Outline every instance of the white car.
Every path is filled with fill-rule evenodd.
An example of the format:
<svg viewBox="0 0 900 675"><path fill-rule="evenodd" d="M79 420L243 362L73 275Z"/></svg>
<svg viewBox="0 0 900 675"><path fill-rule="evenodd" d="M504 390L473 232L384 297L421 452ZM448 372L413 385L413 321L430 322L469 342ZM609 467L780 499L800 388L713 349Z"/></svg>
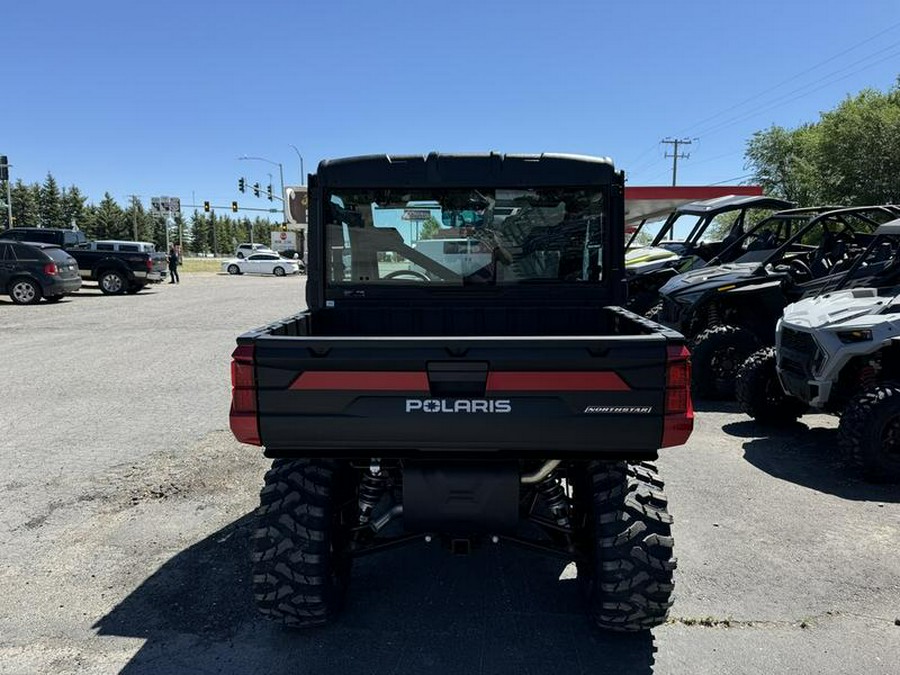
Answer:
<svg viewBox="0 0 900 675"><path fill-rule="evenodd" d="M274 250L264 244L258 243L242 243L237 248L235 254L236 258L242 259L254 253L275 253Z"/></svg>
<svg viewBox="0 0 900 675"><path fill-rule="evenodd" d="M247 274L260 274L282 276L289 274L298 274L300 270L300 265L298 261L283 258L275 253L253 253L244 258L236 258L222 263L222 271L232 275Z"/></svg>

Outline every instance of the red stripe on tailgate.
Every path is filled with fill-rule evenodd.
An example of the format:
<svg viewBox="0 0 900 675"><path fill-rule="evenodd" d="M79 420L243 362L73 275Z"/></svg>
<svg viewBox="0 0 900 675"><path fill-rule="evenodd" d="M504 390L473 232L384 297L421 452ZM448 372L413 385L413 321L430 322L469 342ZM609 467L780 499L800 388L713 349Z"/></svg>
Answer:
<svg viewBox="0 0 900 675"><path fill-rule="evenodd" d="M629 391L630 387L614 372L591 371L593 372L492 372L488 374L486 391Z"/></svg>
<svg viewBox="0 0 900 675"><path fill-rule="evenodd" d="M291 390L333 390L366 391L405 391L428 392L430 388L426 372L391 372L369 371L307 371L300 374L290 387Z"/></svg>

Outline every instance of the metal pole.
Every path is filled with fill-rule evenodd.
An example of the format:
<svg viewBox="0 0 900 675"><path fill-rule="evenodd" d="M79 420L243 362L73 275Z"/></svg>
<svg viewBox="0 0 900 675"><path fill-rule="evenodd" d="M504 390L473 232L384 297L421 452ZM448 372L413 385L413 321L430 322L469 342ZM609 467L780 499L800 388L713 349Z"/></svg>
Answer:
<svg viewBox="0 0 900 675"><path fill-rule="evenodd" d="M13 227L13 219L11 197L11 191L10 186L11 182L9 178L7 178L6 183L7 203L8 219L7 224L7 228L10 229Z"/></svg>
<svg viewBox="0 0 900 675"><path fill-rule="evenodd" d="M214 208L210 212L211 216L210 220L212 229L213 241L213 251L214 257L218 255L218 251L216 230L214 216Z"/></svg>
<svg viewBox="0 0 900 675"><path fill-rule="evenodd" d="M280 175L281 193L283 207L282 208L282 222L286 222L284 215L285 205L286 207L285 192L284 185L283 168L281 163L278 163L279 171Z"/></svg>
<svg viewBox="0 0 900 675"><path fill-rule="evenodd" d="M305 184L305 175L304 168L303 159L302 155L297 147L292 144L288 145L293 148L295 152L298 156L300 165L300 182L301 186Z"/></svg>

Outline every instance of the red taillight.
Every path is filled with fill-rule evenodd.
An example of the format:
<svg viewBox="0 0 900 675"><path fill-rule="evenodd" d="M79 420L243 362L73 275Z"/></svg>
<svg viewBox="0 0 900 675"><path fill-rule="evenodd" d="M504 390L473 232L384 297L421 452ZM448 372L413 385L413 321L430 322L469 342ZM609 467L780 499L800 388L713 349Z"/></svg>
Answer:
<svg viewBox="0 0 900 675"><path fill-rule="evenodd" d="M146 261L146 265L148 273L153 271L153 263L152 259L148 257Z"/></svg>
<svg viewBox="0 0 900 675"><path fill-rule="evenodd" d="M685 345L667 347L666 385L664 426L661 447L670 447L684 444L688 439L693 429L693 422L694 414L690 392L691 374L690 353Z"/></svg>
<svg viewBox="0 0 900 675"><path fill-rule="evenodd" d="M52 262L45 264L44 269L44 273L51 276L56 276L59 272L58 268L56 264Z"/></svg>
<svg viewBox="0 0 900 675"><path fill-rule="evenodd" d="M232 401L230 413L230 426L234 435L240 442L255 445L261 445L258 420L257 396L254 367L254 347L250 345L239 345L232 354L231 372L232 388Z"/></svg>

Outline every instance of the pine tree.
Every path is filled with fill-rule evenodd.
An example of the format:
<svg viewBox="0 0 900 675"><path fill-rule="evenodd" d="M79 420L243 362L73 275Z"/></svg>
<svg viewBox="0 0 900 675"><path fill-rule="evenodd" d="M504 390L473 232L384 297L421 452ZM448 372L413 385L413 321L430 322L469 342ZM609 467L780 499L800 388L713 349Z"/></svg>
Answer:
<svg viewBox="0 0 900 675"><path fill-rule="evenodd" d="M123 211L110 194L106 192L103 199L97 207L94 236L99 239L108 239L131 238L123 235L129 228Z"/></svg>
<svg viewBox="0 0 900 675"><path fill-rule="evenodd" d="M19 227L34 227L40 225L40 202L38 196L35 194L37 185L25 185L20 178L11 188L11 198L14 222L13 225Z"/></svg>
<svg viewBox="0 0 900 675"><path fill-rule="evenodd" d="M64 227L68 225L64 220L62 195L58 185L52 174L48 172L45 180L39 191L40 197L40 212L41 222L44 227Z"/></svg>
<svg viewBox="0 0 900 675"><path fill-rule="evenodd" d="M75 185L67 189L63 189L61 202L62 204L62 221L67 227L73 223L80 229L84 229L86 222L86 210L85 206L86 198Z"/></svg>

